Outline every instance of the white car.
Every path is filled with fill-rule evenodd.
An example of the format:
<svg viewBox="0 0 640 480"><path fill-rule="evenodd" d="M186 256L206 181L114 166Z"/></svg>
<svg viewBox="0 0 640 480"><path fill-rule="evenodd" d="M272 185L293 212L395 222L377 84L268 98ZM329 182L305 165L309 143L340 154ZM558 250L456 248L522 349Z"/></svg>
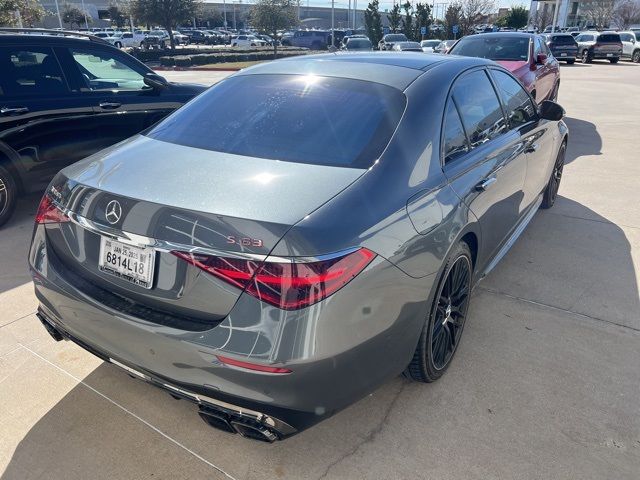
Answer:
<svg viewBox="0 0 640 480"><path fill-rule="evenodd" d="M141 43L144 39L145 35L141 33L119 32L110 37L107 37L106 40L118 48L129 47L140 47Z"/></svg>
<svg viewBox="0 0 640 480"><path fill-rule="evenodd" d="M623 46L622 58L628 59L636 63L640 63L640 31L621 31L623 32L618 32Z"/></svg>
<svg viewBox="0 0 640 480"><path fill-rule="evenodd" d="M239 35L231 38L231 47L249 47L266 46L267 42L256 37L252 35Z"/></svg>
<svg viewBox="0 0 640 480"><path fill-rule="evenodd" d="M424 40L420 42L421 49L422 47L423 52L428 53L434 53L434 48L438 46L439 45L441 41L439 40Z"/></svg>

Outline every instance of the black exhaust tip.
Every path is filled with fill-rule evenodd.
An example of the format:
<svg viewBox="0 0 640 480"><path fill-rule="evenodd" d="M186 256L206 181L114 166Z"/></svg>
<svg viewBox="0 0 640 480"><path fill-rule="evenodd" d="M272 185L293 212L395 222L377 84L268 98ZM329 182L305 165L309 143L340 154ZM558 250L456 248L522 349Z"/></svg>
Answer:
<svg viewBox="0 0 640 480"><path fill-rule="evenodd" d="M236 433L236 431L230 423L228 419L221 413L215 412L208 409L200 409L198 413L200 416L206 423L215 428L221 430L231 433Z"/></svg>
<svg viewBox="0 0 640 480"><path fill-rule="evenodd" d="M255 426L240 422L236 421L231 421L231 424L236 431L241 435L246 438L254 439L260 441L271 443L277 440L278 436L273 432L265 427L259 426Z"/></svg>
<svg viewBox="0 0 640 480"><path fill-rule="evenodd" d="M54 340L58 342L64 339L64 337L46 318L40 311L36 313L37 317Z"/></svg>

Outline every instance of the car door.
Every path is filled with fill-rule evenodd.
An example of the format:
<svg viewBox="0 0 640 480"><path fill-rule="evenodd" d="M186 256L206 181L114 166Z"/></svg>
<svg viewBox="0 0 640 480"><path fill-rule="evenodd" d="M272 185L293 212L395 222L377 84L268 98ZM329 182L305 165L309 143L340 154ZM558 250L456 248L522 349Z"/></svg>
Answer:
<svg viewBox="0 0 640 480"><path fill-rule="evenodd" d="M623 57L631 57L635 46L635 35L628 33L621 33L619 34L623 47Z"/></svg>
<svg viewBox="0 0 640 480"><path fill-rule="evenodd" d="M553 69L554 59L550 51L540 36L536 36L534 39L534 59L536 63L536 99L548 99L552 89L553 89L554 79ZM538 62L539 56L541 55L545 58L543 62Z"/></svg>
<svg viewBox="0 0 640 480"><path fill-rule="evenodd" d="M521 206L521 212L525 212L538 198L540 194L546 187L555 157L555 147L557 143L554 136L557 129L549 130L549 122L539 120L536 105L518 81L505 71L496 69L489 69L490 73L508 119L510 129L518 134L522 140L527 167L523 191L523 198Z"/></svg>
<svg viewBox="0 0 640 480"><path fill-rule="evenodd" d="M524 141L518 132L508 127L501 104L487 72L482 68L464 74L456 80L447 103L443 134L443 168L452 188L478 218L483 239L478 258L489 259L493 257L517 224L523 212L523 189L526 172L526 162ZM483 266L479 265L480 272Z"/></svg>
<svg viewBox="0 0 640 480"><path fill-rule="evenodd" d="M26 192L36 191L45 187L55 173L67 165L83 158L88 152L93 153L90 148L91 140L97 133L90 130L91 120L95 113L91 104L70 87L66 73L60 64L54 49L50 46L20 44L0 46L0 152L11 161L19 175Z"/></svg>
<svg viewBox="0 0 640 480"><path fill-rule="evenodd" d="M160 91L147 86L144 82L144 75L152 72L128 55L114 48L98 45L74 46L65 49L60 55L70 74L70 80L93 107L95 114L93 125L101 134L101 149L134 135L156 123L188 100L184 96L172 94L171 88Z"/></svg>

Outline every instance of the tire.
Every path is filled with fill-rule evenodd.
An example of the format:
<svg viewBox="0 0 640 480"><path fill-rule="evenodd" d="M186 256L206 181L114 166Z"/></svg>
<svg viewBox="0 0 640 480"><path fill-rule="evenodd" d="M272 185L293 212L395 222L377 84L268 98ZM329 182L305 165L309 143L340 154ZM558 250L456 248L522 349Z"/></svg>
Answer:
<svg viewBox="0 0 640 480"><path fill-rule="evenodd" d="M619 62L619 58L612 58L608 60L611 62L609 63L613 64L617 64Z"/></svg>
<svg viewBox="0 0 640 480"><path fill-rule="evenodd" d="M473 266L471 252L468 245L464 242L459 242L452 250L448 256L439 280L434 300L419 339L413 358L405 371L406 376L416 381L429 383L438 379L446 372L457 350L462 334L469 307L473 272ZM453 297L448 297L447 290L458 298L457 305L452 301ZM452 288L459 279L460 289ZM456 272L466 273L458 278Z"/></svg>
<svg viewBox="0 0 640 480"><path fill-rule="evenodd" d="M570 59L572 60L568 60L565 62L569 65L573 65L575 63L575 59Z"/></svg>
<svg viewBox="0 0 640 480"><path fill-rule="evenodd" d="M554 205L559 187L565 162L566 148L566 140L561 145L557 155L556 160L547 185L543 193L543 199L541 205L541 209L549 209Z"/></svg>
<svg viewBox="0 0 640 480"><path fill-rule="evenodd" d="M631 57L631 61L635 63L640 63L640 50L635 50L637 51L634 51Z"/></svg>
<svg viewBox="0 0 640 480"><path fill-rule="evenodd" d="M0 226L6 223L12 216L15 210L18 191L16 182L12 175L4 167L0 166Z"/></svg>
<svg viewBox="0 0 640 480"><path fill-rule="evenodd" d="M590 55L589 54L588 50L585 50L582 52L581 61L584 64L592 63L592 59Z"/></svg>

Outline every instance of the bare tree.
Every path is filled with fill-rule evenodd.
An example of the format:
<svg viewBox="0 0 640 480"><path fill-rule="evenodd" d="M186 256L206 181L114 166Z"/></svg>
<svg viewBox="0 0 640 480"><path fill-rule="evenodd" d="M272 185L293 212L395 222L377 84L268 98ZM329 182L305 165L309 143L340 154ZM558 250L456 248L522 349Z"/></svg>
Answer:
<svg viewBox="0 0 640 480"><path fill-rule="evenodd" d="M614 0L594 0L584 4L580 12L587 18L591 25L593 25L597 28L601 29L608 28L612 22L614 10Z"/></svg>
<svg viewBox="0 0 640 480"><path fill-rule="evenodd" d="M537 27L541 33L545 28L553 23L553 14L552 9L548 8L541 8L532 13L531 17L531 21L532 25Z"/></svg>
<svg viewBox="0 0 640 480"><path fill-rule="evenodd" d="M460 3L461 7L462 21L462 34L469 34L473 32L473 27L479 23L485 17L493 11L495 6L493 0L462 0Z"/></svg>
<svg viewBox="0 0 640 480"><path fill-rule="evenodd" d="M640 22L640 0L623 0L616 5L613 12L613 21L618 28L624 30L628 29L632 25Z"/></svg>

